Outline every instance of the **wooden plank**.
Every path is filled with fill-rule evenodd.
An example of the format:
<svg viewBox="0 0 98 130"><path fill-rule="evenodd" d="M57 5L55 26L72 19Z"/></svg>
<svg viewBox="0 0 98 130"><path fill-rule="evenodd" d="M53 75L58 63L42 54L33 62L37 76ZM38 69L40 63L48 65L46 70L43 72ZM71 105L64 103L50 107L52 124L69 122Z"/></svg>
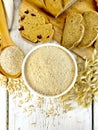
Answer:
<svg viewBox="0 0 98 130"><path fill-rule="evenodd" d="M14 103L11 97L9 97L9 105L10 103L9 110L9 130L86 130L92 130L92 111L91 107L85 109L81 108L76 108L76 109L71 111L67 113L61 114L58 116L51 116L47 118L46 118L45 114L39 113L41 112L37 109L29 116L27 116L27 114L22 112L19 108L17 108L15 100ZM44 110L48 108L48 106L45 107L47 108L43 108Z"/></svg>
<svg viewBox="0 0 98 130"><path fill-rule="evenodd" d="M98 130L98 102L94 102L94 130Z"/></svg>
<svg viewBox="0 0 98 130"><path fill-rule="evenodd" d="M0 87L0 130L7 130L7 93L5 88L4 87Z"/></svg>

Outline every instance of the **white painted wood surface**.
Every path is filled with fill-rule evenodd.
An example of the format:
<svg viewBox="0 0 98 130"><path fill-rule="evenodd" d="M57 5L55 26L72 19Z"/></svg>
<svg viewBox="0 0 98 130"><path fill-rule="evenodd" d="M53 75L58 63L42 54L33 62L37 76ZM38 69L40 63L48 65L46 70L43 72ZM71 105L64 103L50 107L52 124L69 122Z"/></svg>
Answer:
<svg viewBox="0 0 98 130"><path fill-rule="evenodd" d="M67 113L62 114L58 116L51 116L47 118L46 118L44 114L42 114L36 109L35 113L34 111L30 116L28 116L24 113L21 110L17 109L17 107L13 101L11 97L9 99L9 130L92 130L92 111L91 107L90 107L86 109L80 108L76 108L76 109L71 111ZM35 124L32 124L33 123Z"/></svg>
<svg viewBox="0 0 98 130"><path fill-rule="evenodd" d="M72 111L65 114L62 114L58 117L53 117L45 118L45 115L40 113L37 109L30 117L28 117L24 114L18 109L17 108L16 103L12 101L11 97L9 97L9 130L86 130L91 130L92 128L92 122L91 107L87 109L83 109L77 108L77 109ZM14 21L11 33L10 33L13 40L25 53L25 54L33 47L31 44L27 44L31 42L29 42L21 38L21 37L18 30L19 26L18 20L19 18L18 13L19 5L17 1L14 2L16 2L15 5L16 10L15 13ZM32 122L36 124L31 125ZM48 108L43 108L46 109Z"/></svg>
<svg viewBox="0 0 98 130"><path fill-rule="evenodd" d="M94 130L98 130L98 102L95 102L94 105Z"/></svg>
<svg viewBox="0 0 98 130"><path fill-rule="evenodd" d="M5 88L0 86L0 130L7 130L7 93Z"/></svg>
<svg viewBox="0 0 98 130"><path fill-rule="evenodd" d="M6 99L7 99L7 95L5 90L3 89L5 88L0 88L0 130L6 130L7 128L7 119L8 121L9 123L8 130L92 130L92 107L90 107L86 109L81 108L77 108L74 110L70 111L70 112L59 115L60 116L46 118L45 115L40 113L39 110L37 110L30 115L29 117L18 108L17 108L15 100L13 102L11 95L9 98L9 108L7 108ZM26 54L33 46L26 40L22 39L18 31L19 26L18 21L19 17L18 12L20 1L21 0L14 0L15 6L15 12L13 25L11 33L10 33L13 40L25 53ZM94 130L98 130L98 125L97 120L98 122L98 116L97 112L98 108L98 104L95 104L94 111L94 115L95 115L94 119L95 125ZM7 109L9 109L9 116L8 120L6 117L7 113ZM43 108L46 109L48 108Z"/></svg>

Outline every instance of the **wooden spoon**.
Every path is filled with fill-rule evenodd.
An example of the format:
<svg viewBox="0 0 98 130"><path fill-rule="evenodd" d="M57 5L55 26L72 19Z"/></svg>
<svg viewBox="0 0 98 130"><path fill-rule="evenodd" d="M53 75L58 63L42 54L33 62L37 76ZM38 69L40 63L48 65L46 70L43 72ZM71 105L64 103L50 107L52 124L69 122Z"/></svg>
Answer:
<svg viewBox="0 0 98 130"><path fill-rule="evenodd" d="M7 24L5 16L4 8L3 5L2 0L0 0L0 36L1 34L0 38L1 36L0 43L0 51L1 51L10 46L16 46L11 39L9 33ZM7 73L3 70L1 66L0 67L0 72L7 77L15 78L19 77L21 73L19 73L16 75L11 75Z"/></svg>

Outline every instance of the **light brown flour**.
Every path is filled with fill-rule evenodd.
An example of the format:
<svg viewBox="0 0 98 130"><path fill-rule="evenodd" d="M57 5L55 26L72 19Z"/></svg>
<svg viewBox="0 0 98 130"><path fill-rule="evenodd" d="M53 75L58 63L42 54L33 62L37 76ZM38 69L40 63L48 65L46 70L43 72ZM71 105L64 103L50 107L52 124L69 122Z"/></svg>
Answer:
<svg viewBox="0 0 98 130"><path fill-rule="evenodd" d="M24 56L23 52L16 46L11 46L9 47L8 47L1 52L0 59L0 65L5 72L11 75L16 75L21 72L21 68Z"/></svg>
<svg viewBox="0 0 98 130"><path fill-rule="evenodd" d="M73 80L75 73L75 66L72 60L68 54L64 51L61 49L57 47L47 46L49 47L42 47L34 51L29 57L26 64L25 68L25 72L27 80L30 86L36 91L44 95L47 95L52 96L57 95L61 93L67 89L69 87Z"/></svg>

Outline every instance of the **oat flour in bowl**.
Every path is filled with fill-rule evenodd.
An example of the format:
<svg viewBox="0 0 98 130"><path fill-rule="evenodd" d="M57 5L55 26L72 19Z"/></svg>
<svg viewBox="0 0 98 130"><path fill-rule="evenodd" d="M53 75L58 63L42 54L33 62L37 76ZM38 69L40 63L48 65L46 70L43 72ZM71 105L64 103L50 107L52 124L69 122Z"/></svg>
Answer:
<svg viewBox="0 0 98 130"><path fill-rule="evenodd" d="M24 71L25 75L25 79L26 79L29 86L35 91L43 95L49 96L53 96L58 95L62 93L67 90L72 83L76 74L75 65L73 61L73 60L69 54L62 49L58 47L54 46L43 46L35 50L31 53L27 59L26 63L25 64Z"/></svg>

